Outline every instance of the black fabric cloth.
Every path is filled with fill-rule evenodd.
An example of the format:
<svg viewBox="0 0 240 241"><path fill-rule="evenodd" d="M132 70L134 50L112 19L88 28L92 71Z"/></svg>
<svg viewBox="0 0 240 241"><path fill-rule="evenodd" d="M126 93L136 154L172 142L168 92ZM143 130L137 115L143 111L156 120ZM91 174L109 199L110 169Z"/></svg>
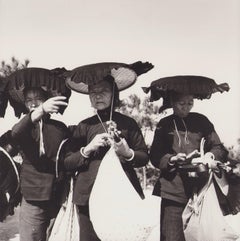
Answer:
<svg viewBox="0 0 240 241"><path fill-rule="evenodd" d="M206 175L201 179L192 178L187 176L187 174L180 174L174 167L170 167L168 163L170 158L180 152L188 154L197 149L199 151L201 139L205 138L206 141L205 146L205 152L212 152L215 156L215 160L224 161L228 153L222 144L216 132L212 123L204 115L197 113L190 113L187 117L181 118L173 114L160 120L155 131L153 142L150 151L150 160L153 165L161 170L160 180L161 186L160 194L162 198L172 200L181 203L186 203L191 195L194 187L203 185L206 179ZM187 141L185 140L187 135ZM174 122L175 120L176 128Z"/></svg>
<svg viewBox="0 0 240 241"><path fill-rule="evenodd" d="M63 123L49 118L44 118L43 123L43 129L42 129L45 154L40 157L39 150L39 125L32 123L30 113L29 113L18 122L12 129L12 138L19 144L23 161L20 176L20 187L25 200L32 201L46 201L57 197L55 196L60 195L59 191L62 187L62 183L64 182L63 172L59 172L59 176L57 179L55 173L56 157L59 146L62 141L68 137L68 129Z"/></svg>
<svg viewBox="0 0 240 241"><path fill-rule="evenodd" d="M80 236L79 240L90 241L100 241L100 240L97 235L90 220L89 215L89 206L77 206L78 210L79 219L80 227Z"/></svg>
<svg viewBox="0 0 240 241"><path fill-rule="evenodd" d="M85 146L92 141L97 134L104 133L104 129L97 116L95 115L82 121L74 128L73 135L69 150L64 161L65 168L68 170L78 170L78 174L74 189L74 195L73 200L77 205L81 205L83 206L88 205L89 198L101 161L106 153L109 149L109 147L102 147L100 148L88 158L84 158L79 151L81 146ZM129 146L134 152L134 157L132 161L122 163L122 166L126 174L141 197L144 198L143 192L136 174L134 168L144 166L148 161L147 148L140 129L134 119L114 111L111 119L117 123L117 129L121 131L121 135L125 138ZM98 112L101 119L106 128L106 123L110 117L110 111L108 110Z"/></svg>

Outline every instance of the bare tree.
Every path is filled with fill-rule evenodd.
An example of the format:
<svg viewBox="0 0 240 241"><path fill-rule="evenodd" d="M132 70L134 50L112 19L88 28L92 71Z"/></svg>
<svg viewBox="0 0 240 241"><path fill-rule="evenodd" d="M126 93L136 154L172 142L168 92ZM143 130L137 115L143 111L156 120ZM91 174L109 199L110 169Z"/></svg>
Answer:
<svg viewBox="0 0 240 241"><path fill-rule="evenodd" d="M135 119L141 129L148 148L150 148L155 127L159 120L159 111L158 113L159 108L155 103L149 102L148 97L141 99L136 95L132 94L127 98L121 101L121 104L119 108L119 111L124 114L130 116ZM153 185L158 177L159 175L159 171L149 163L146 167L138 168L138 175L141 180L142 185L145 190L148 185Z"/></svg>

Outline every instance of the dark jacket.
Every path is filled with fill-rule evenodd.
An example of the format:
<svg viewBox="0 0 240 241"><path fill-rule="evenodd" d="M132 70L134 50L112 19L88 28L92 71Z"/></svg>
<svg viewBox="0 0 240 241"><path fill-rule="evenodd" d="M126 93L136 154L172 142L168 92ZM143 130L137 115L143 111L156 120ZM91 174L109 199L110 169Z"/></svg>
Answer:
<svg viewBox="0 0 240 241"><path fill-rule="evenodd" d="M204 137L206 141L205 146L205 152L211 152L215 155L215 159L222 161L226 158L228 153L222 144L216 132L212 123L203 115L196 113L191 113L185 118L181 118L175 115L171 115L160 120L155 131L154 139L150 151L150 160L153 165L161 170L160 180L161 186L161 191L160 193L161 197L182 203L186 203L191 195L195 184L198 184L196 178L191 178L186 175L188 174L181 174L176 170L169 166L168 162L171 156L175 155L180 152L188 154L197 149L199 151L201 139Z"/></svg>
<svg viewBox="0 0 240 241"><path fill-rule="evenodd" d="M82 205L88 205L89 198L101 161L106 153L109 149L109 147L101 147L88 158L84 158L79 151L81 146L85 146L92 141L97 134L104 133L104 129L97 116L97 114L80 122L74 131L72 141L72 146L76 146L72 150L68 152L64 161L64 164L67 170L79 170L74 190L73 199L75 204ZM135 155L133 161L122 163L122 166L126 174L141 197L144 197L141 187L134 169L135 168L145 166L148 160L147 148L140 129L135 121L129 117L114 111L112 118L116 123L118 131L119 129L122 135L126 140L130 148L134 150ZM99 114L106 128L106 123L109 119L109 111L100 111Z"/></svg>
<svg viewBox="0 0 240 241"><path fill-rule="evenodd" d="M37 201L44 201L52 199L54 195L58 193L57 187L61 179L62 178L57 179L55 173L55 164L57 152L60 144L63 140L67 138L68 131L66 126L62 123L58 121L49 118L45 118L43 122L43 138L45 151L44 155L40 157L39 152L39 125L32 123L31 118L29 113L15 125L13 126L12 131L12 136L14 140L18 143L20 147L23 160L20 177L20 182L21 190L23 195L26 200Z"/></svg>

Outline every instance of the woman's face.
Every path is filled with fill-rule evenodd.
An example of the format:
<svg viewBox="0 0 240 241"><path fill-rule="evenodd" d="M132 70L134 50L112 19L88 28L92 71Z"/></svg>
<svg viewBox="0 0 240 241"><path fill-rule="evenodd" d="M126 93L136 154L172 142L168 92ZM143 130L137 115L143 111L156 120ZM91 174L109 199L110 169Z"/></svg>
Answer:
<svg viewBox="0 0 240 241"><path fill-rule="evenodd" d="M45 97L42 95L41 91L35 90L28 90L25 96L25 105L28 110L28 111L32 111L33 110L40 105L45 101Z"/></svg>
<svg viewBox="0 0 240 241"><path fill-rule="evenodd" d="M112 87L108 82L104 81L103 81L99 83L98 84L89 86L89 96L91 103L93 107L94 108L98 110L103 110L109 107L111 104L113 94Z"/></svg>
<svg viewBox="0 0 240 241"><path fill-rule="evenodd" d="M180 95L177 99L173 100L172 105L174 113L175 114L180 117L183 118L187 116L191 110L194 104L194 100L192 95Z"/></svg>

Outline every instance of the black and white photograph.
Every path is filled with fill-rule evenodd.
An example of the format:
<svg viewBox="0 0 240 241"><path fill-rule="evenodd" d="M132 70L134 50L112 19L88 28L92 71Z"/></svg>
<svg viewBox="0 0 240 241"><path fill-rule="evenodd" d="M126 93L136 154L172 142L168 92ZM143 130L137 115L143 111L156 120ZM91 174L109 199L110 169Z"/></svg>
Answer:
<svg viewBox="0 0 240 241"><path fill-rule="evenodd" d="M81 0L0 0L0 241L240 241L240 2L236 0L151 0L91 1Z"/></svg>

